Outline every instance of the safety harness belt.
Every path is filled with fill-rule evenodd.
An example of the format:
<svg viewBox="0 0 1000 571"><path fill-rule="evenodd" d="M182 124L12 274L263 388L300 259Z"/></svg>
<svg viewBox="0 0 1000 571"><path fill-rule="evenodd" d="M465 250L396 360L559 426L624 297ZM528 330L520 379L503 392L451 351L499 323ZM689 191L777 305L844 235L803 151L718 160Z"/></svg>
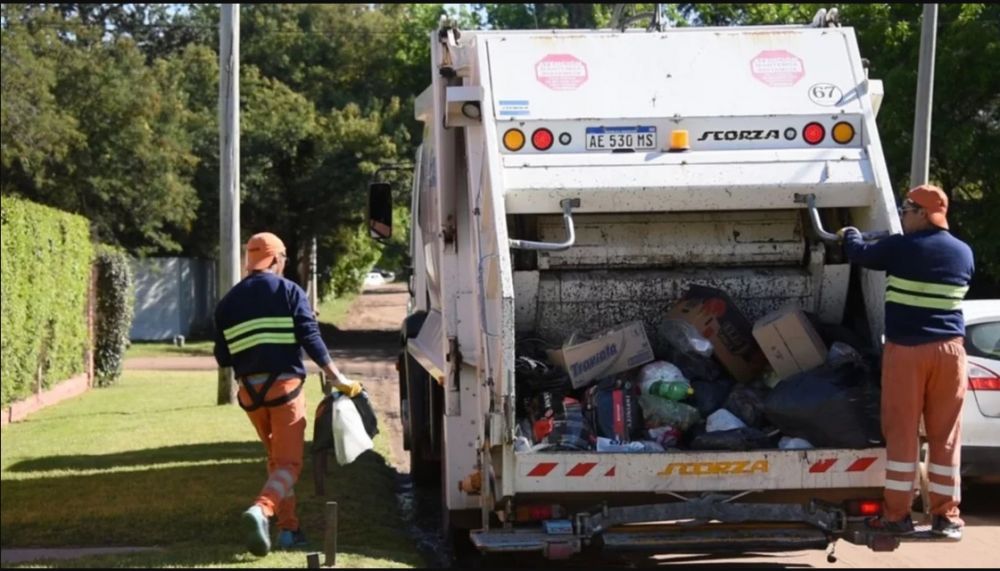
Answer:
<svg viewBox="0 0 1000 571"><path fill-rule="evenodd" d="M304 379L298 378L299 382L297 387L288 393L274 399L268 400L263 400L269 390L278 379L279 373L271 373L268 378L261 386L259 390L255 389L253 385L247 381L247 377L240 377L239 380L242 383L251 399L251 405L245 406L238 398L237 401L245 411L250 412L254 411L262 407L272 407L281 405L286 403L297 397L301 390L304 384Z"/></svg>

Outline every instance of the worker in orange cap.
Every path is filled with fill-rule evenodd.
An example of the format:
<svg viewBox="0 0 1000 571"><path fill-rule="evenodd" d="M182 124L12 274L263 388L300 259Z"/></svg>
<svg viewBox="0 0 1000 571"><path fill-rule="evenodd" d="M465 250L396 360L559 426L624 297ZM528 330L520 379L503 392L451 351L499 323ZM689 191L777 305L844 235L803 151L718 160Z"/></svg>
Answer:
<svg viewBox="0 0 1000 571"><path fill-rule="evenodd" d="M881 418L887 449L884 515L868 521L869 527L902 536L914 532L910 511L917 466L919 421L923 414L929 448L928 471L933 534L957 540L961 538L963 523L959 516L960 488L961 412L966 391L966 356L963 344L965 329L961 304L975 269L971 247L950 234L947 219L948 197L939 187L923 184L910 190L899 212L904 233L867 245L856 228L844 228L840 232L849 261L870 269L887 272L885 300L885 345L883 353Z"/></svg>
<svg viewBox="0 0 1000 571"><path fill-rule="evenodd" d="M258 233L247 242L246 264L247 276L230 290L217 305L215 313L216 336L214 353L219 366L233 368L240 385L238 395L239 404L246 412L263 443L268 456L268 478L253 505L241 515L249 550L256 555L266 555L271 547L268 518L277 515L279 529L278 544L285 548L301 546L307 543L297 520L294 487L302 468L307 405L302 390L306 373L301 356L300 347L333 379L335 388L352 397L360 393L362 386L344 377L334 364L323 341L312 309L302 288L281 276L287 259L283 242L272 233Z"/></svg>

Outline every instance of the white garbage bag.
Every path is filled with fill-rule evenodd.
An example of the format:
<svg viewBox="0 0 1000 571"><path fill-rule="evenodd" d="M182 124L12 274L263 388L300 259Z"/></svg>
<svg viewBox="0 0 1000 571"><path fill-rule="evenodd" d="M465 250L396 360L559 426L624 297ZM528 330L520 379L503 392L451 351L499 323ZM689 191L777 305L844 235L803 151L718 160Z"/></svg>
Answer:
<svg viewBox="0 0 1000 571"><path fill-rule="evenodd" d="M801 438L784 436L779 441L779 448L783 450L794 449L811 449L815 447L807 440Z"/></svg>
<svg viewBox="0 0 1000 571"><path fill-rule="evenodd" d="M718 410L710 415L706 420L706 432L712 432L729 430L742 428L747 426L741 419L728 410L723 408Z"/></svg>
<svg viewBox="0 0 1000 571"><path fill-rule="evenodd" d="M335 453L339 465L351 464L362 453L373 448L373 443L365 428L360 415L351 398L342 394L333 400L332 411L332 425Z"/></svg>
<svg viewBox="0 0 1000 571"><path fill-rule="evenodd" d="M642 367L639 373L639 382L642 394L649 394L649 389L655 382L681 382L690 384L678 367L666 361L654 361Z"/></svg>

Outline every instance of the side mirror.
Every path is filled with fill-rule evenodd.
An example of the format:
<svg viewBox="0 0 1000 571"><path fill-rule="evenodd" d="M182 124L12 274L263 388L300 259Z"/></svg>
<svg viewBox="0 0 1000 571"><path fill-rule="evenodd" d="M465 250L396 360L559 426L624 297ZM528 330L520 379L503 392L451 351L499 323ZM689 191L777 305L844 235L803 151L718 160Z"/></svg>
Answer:
<svg viewBox="0 0 1000 571"><path fill-rule="evenodd" d="M392 187L389 183L376 182L369 185L369 227L370 237L377 240L390 238L392 233Z"/></svg>

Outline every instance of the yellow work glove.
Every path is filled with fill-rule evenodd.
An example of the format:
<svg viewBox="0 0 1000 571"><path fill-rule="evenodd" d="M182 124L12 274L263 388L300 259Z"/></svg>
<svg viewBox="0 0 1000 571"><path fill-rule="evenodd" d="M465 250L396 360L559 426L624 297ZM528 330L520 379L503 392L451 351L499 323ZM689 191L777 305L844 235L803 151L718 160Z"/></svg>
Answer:
<svg viewBox="0 0 1000 571"><path fill-rule="evenodd" d="M850 226L846 226L837 231L837 235L840 240L843 241L847 232L850 231L860 232L857 228Z"/></svg>
<svg viewBox="0 0 1000 571"><path fill-rule="evenodd" d="M351 398L353 398L360 394L363 389L361 383L354 381L344 380L347 382L336 382L334 386L337 390Z"/></svg>

